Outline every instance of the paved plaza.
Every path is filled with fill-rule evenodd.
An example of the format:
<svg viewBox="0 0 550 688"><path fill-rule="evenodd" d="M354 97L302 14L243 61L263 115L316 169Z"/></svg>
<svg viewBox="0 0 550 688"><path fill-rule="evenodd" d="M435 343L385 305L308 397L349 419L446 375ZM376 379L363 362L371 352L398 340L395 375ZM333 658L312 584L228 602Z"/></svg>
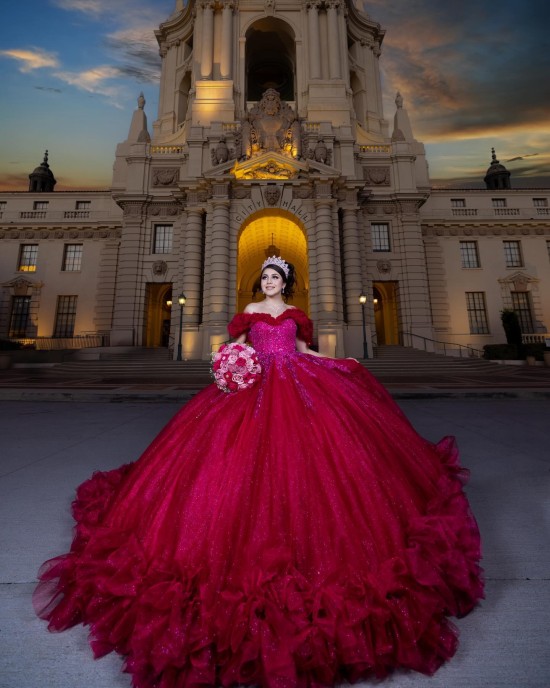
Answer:
<svg viewBox="0 0 550 688"><path fill-rule="evenodd" d="M381 685L391 688L548 688L550 678L550 398L423 398L398 401L420 433L433 441L448 433L457 436L464 464L473 471L467 491L482 532L486 578L486 599L472 615L457 622L461 632L461 646L455 658L432 678L410 674L396 674ZM72 523L69 510L74 488L95 470L108 470L136 458L180 406L173 402L140 403L76 402L67 403L52 401L0 401L0 510L2 526L0 548L0 688L130 688L130 678L120 672L121 659L112 655L94 662L82 626L61 634L48 634L44 623L35 617L30 602L38 567L46 559L66 551L70 543Z"/></svg>

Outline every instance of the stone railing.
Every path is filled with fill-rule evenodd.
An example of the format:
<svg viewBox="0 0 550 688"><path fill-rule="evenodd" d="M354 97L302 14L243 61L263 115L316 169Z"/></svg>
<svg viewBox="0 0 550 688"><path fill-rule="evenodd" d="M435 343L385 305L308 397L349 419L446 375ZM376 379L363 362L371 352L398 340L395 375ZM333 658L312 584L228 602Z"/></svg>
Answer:
<svg viewBox="0 0 550 688"><path fill-rule="evenodd" d="M452 214L455 216L477 216L479 210L475 209L463 208L452 208Z"/></svg>
<svg viewBox="0 0 550 688"><path fill-rule="evenodd" d="M494 208L494 215L499 216L516 216L520 215L520 211L519 208Z"/></svg>

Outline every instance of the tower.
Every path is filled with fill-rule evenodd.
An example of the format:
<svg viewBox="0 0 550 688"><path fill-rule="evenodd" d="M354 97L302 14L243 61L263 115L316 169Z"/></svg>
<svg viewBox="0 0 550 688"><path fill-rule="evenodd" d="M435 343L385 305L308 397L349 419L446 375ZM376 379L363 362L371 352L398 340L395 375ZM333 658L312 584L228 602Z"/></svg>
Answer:
<svg viewBox="0 0 550 688"><path fill-rule="evenodd" d="M125 212L111 342L117 344L155 344L152 329L166 293L185 293L187 299L182 320L184 355L189 358L206 357L226 336L226 325L232 314L252 298L252 287L268 246L273 245L297 268L298 286L295 304L308 312L317 324L318 348L332 355L363 355L361 293L366 294L367 346L379 339L395 344L401 328L425 336L432 335L419 211L430 190L423 144L415 140L402 97L398 94L392 135L383 113L379 60L385 31L352 0L191 0L185 4L178 0L173 15L156 30L162 62L158 113L149 140L143 102L134 113L128 139L117 147L112 195ZM375 316L372 299L375 288L383 301L382 316ZM172 337L180 325L172 318Z"/></svg>

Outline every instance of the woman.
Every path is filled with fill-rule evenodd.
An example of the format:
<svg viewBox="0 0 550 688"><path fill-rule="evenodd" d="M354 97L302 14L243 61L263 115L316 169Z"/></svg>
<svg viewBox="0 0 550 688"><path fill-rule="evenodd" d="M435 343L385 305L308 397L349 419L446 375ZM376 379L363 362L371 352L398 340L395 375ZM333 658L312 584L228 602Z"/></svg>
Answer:
<svg viewBox="0 0 550 688"><path fill-rule="evenodd" d="M80 623L90 624L93 651L97 657L114 650L126 657L125 666L137 688L180 688L199 685L319 686L384 676L397 666L430 674L455 652L458 634L446 617L466 615L483 595L478 531L461 486L466 473L459 468L456 448L450 437L434 445L419 437L388 394L357 361L328 359L311 350L312 323L303 312L284 303L294 286L294 267L276 256L261 265L262 302L249 304L229 325L229 333L240 342L251 341L263 366L260 383L239 393L225 394L213 384L201 392L172 419L135 464L95 475L80 487L72 509L78 526L70 553L45 563L35 597L36 609L54 631Z"/></svg>

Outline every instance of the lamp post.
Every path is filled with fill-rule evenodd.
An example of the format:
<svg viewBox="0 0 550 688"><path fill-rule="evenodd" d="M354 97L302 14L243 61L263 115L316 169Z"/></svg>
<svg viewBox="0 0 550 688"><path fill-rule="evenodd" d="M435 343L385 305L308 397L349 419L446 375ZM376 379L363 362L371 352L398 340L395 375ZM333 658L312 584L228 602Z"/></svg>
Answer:
<svg viewBox="0 0 550 688"><path fill-rule="evenodd" d="M180 313L179 332L178 341L177 356L177 360L180 361L182 360L182 335L183 307L186 302L186 297L182 292L178 297L178 302L180 306Z"/></svg>
<svg viewBox="0 0 550 688"><path fill-rule="evenodd" d="M367 297L363 292L359 297L359 301L361 305L362 309L362 317L363 339L363 359L369 359L367 340L366 335L365 312L365 305L367 301Z"/></svg>

